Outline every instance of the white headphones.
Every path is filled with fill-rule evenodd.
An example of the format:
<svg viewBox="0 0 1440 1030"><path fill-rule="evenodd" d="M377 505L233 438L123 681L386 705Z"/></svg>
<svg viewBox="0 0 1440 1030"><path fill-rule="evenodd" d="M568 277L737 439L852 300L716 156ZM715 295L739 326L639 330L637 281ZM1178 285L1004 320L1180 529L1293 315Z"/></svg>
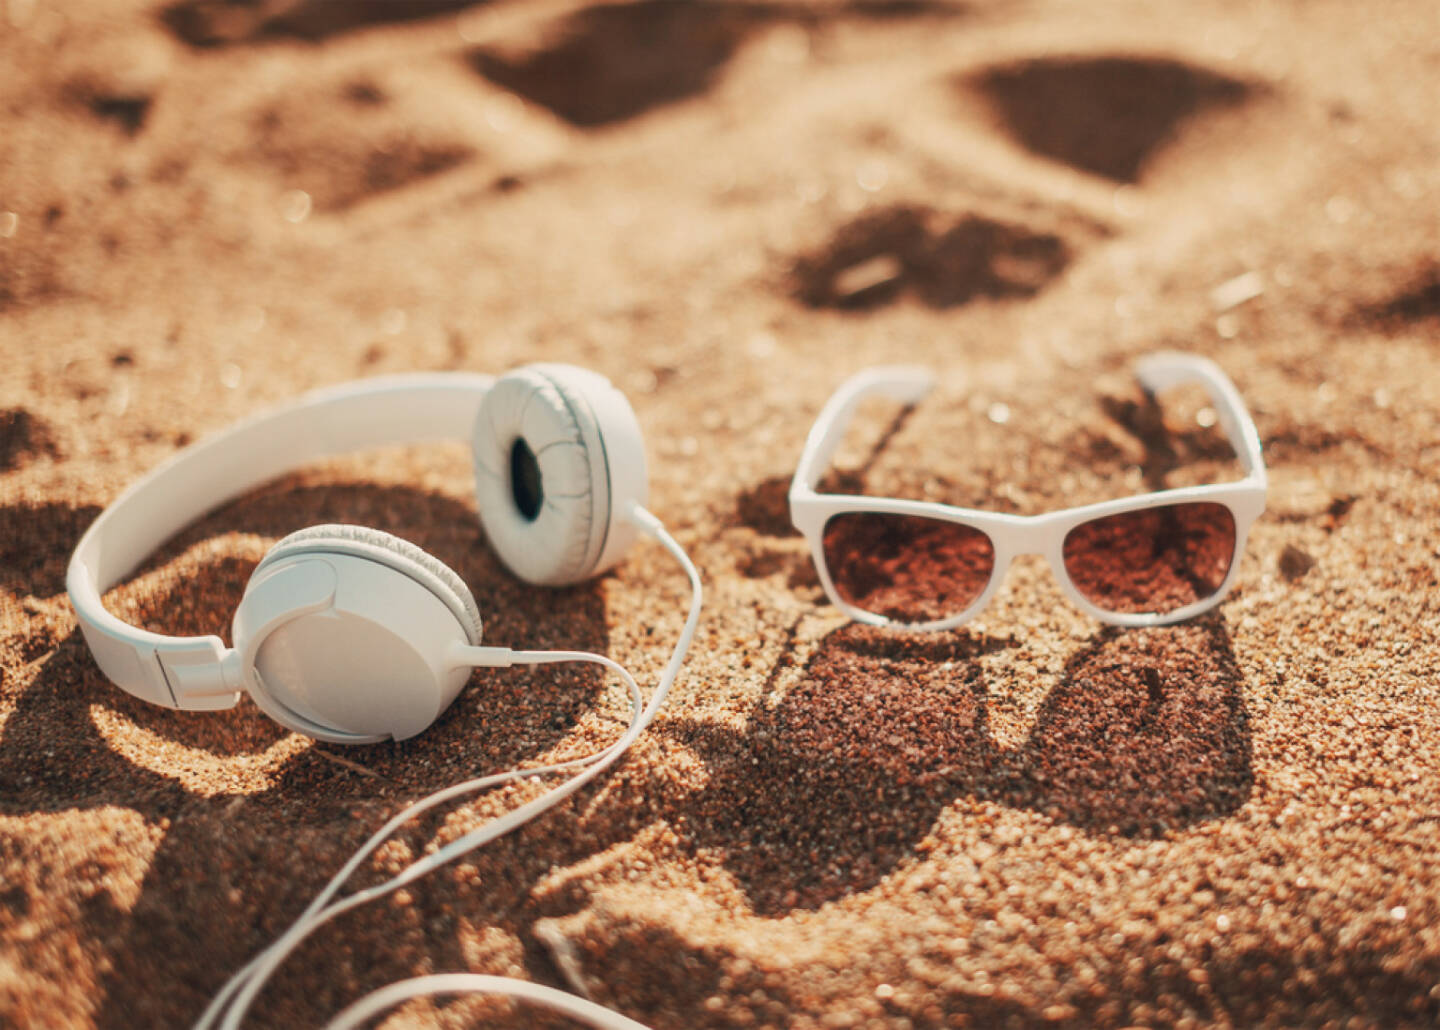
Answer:
<svg viewBox="0 0 1440 1030"><path fill-rule="evenodd" d="M301 530L279 541L256 567L233 619L233 650L216 637L168 637L125 624L103 607L100 594L128 576L159 543L208 510L301 463L365 447L471 435L479 515L495 552L516 575L534 584L574 584L617 564L634 539L648 488L643 443L636 418L624 396L601 375L568 365L529 365L499 378L465 374L432 374L371 379L312 394L291 406L254 418L188 449L128 489L86 532L69 563L67 588L92 655L112 682L145 701L182 710L216 710L235 706L242 690L279 724L337 744L409 738L429 726L457 696L473 666L512 664L505 649L481 648L482 615L469 589L455 572L417 546L383 531L362 526L324 525Z"/></svg>
<svg viewBox="0 0 1440 1030"><path fill-rule="evenodd" d="M530 365L499 378L466 374L429 374L371 379L310 394L294 405L254 418L185 450L134 485L98 517L77 546L67 572L67 588L92 655L111 681L143 700L181 710L218 710L236 705L242 690L281 725L323 740L351 744L414 736L430 725L458 694L473 667L580 661L602 665L625 681L631 699L629 725L611 745L582 758L488 775L437 791L400 811L357 850L289 929L228 980L196 1025L237 1028L270 975L301 941L338 914L389 893L544 813L616 762L655 716L674 683L698 623L702 600L699 574L682 548L643 506L648 486L641 431L627 400L602 376L570 365ZM282 538L256 566L234 617L232 650L218 636L174 638L127 625L102 606L101 594L130 575L161 542L211 509L303 462L374 446L466 435L472 436L478 512L493 548L512 571L530 583L556 585L577 582L617 564L640 531L652 536L678 560L692 585L692 599L679 638L648 702L630 673L607 657L583 652L519 651L481 646L482 619L472 594L457 573L412 543L371 527L316 525ZM412 818L456 797L514 781L563 771L572 774L558 786L423 856L385 882L338 898L340 889L370 853ZM639 1024L588 1001L539 984L473 973L404 981L359 1000L331 1024L349 1027L406 998L442 993L491 992L551 1008L607 1030L644 1030Z"/></svg>

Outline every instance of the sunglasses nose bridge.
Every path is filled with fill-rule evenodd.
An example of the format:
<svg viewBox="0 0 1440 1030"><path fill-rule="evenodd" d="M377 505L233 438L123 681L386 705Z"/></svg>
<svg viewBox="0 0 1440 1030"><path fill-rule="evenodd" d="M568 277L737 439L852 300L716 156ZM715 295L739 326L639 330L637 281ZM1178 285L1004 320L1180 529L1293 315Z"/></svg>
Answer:
<svg viewBox="0 0 1440 1030"><path fill-rule="evenodd" d="M1008 565L1015 559L1024 556L1035 556L1052 563L1059 558L1060 548L1044 516L1018 517L1000 533L996 534L997 570L1001 564Z"/></svg>

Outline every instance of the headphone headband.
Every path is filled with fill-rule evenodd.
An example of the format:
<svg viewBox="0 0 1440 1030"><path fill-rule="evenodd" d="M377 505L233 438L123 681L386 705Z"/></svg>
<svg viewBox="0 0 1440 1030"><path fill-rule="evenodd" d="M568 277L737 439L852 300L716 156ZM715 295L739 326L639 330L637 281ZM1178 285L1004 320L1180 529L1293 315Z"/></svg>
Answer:
<svg viewBox="0 0 1440 1030"><path fill-rule="evenodd" d="M103 607L102 594L132 573L161 542L213 509L264 482L307 462L375 446L468 438L481 401L494 379L490 376L464 373L431 373L374 378L313 392L292 404L242 422L183 450L130 487L97 518L79 542L67 570L66 585L83 633L97 664L112 682L143 700L169 708L213 710L232 707L239 699L240 671L219 636L175 637L153 633L125 623Z"/></svg>

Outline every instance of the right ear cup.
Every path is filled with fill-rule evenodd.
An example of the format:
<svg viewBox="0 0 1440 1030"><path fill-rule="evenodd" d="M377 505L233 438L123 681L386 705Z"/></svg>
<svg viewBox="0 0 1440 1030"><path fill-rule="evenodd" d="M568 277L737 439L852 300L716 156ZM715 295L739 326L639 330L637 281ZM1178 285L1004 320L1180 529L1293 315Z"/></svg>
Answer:
<svg viewBox="0 0 1440 1030"><path fill-rule="evenodd" d="M280 723L320 739L349 743L405 738L424 730L447 707L470 676L468 666L450 664L454 648L481 644L481 614L469 589L456 573L414 544L379 530L352 525L322 525L295 532L276 544L254 570L234 621L234 643L244 658L246 686L256 703Z"/></svg>
<svg viewBox="0 0 1440 1030"><path fill-rule="evenodd" d="M496 552L517 576L535 584L560 585L577 582L617 563L634 537L634 528L627 516L632 505L645 503L647 487L644 451L638 423L626 399L602 375L567 365L530 365L499 378L487 392L477 416L473 436L477 502L481 521Z"/></svg>

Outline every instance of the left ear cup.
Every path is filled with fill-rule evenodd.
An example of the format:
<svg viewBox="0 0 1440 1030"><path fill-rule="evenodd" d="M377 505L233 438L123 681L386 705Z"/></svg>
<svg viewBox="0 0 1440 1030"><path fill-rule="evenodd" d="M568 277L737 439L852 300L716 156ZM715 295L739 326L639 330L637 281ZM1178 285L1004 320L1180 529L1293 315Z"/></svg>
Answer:
<svg viewBox="0 0 1440 1030"><path fill-rule="evenodd" d="M633 504L644 504L647 486L643 444L635 415L622 394L599 374L567 365L543 364L527 366L497 379L481 404L473 434L477 502L481 521L495 551L517 576L535 584L560 585L577 582L618 562L635 534L626 515Z"/></svg>
<svg viewBox="0 0 1440 1030"><path fill-rule="evenodd" d="M482 627L479 609L462 579L440 561L409 542L379 530L358 526L324 524L294 533L277 543L254 570L234 619L234 644L243 657L246 688L259 706L283 725L323 740L350 743L407 738L426 728L452 701L469 677L469 667L450 664L454 647L480 644Z"/></svg>

